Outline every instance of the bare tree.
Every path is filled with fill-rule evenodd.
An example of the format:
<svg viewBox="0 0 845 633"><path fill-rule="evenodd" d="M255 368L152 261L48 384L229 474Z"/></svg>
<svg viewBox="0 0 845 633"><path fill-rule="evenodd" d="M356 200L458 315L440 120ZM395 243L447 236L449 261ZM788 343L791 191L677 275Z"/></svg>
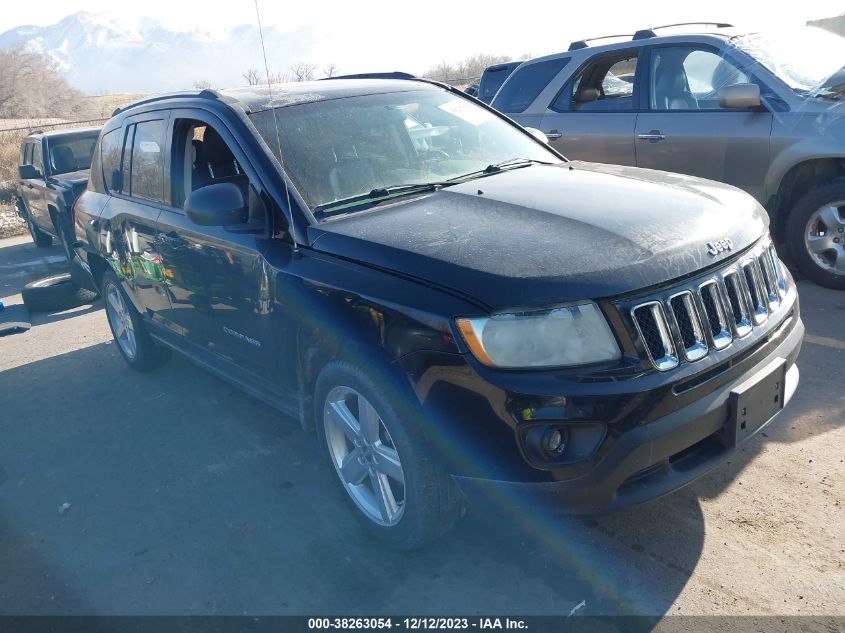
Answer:
<svg viewBox="0 0 845 633"><path fill-rule="evenodd" d="M194 82L193 85L194 88L199 90L210 89L213 87L210 81L203 79Z"/></svg>
<svg viewBox="0 0 845 633"><path fill-rule="evenodd" d="M248 85L256 85L261 83L261 76L258 70L254 68L249 68L246 72L241 75L247 81Z"/></svg>
<svg viewBox="0 0 845 633"><path fill-rule="evenodd" d="M314 76L317 70L317 64L305 62L299 62L289 68L295 82L308 81L314 80Z"/></svg>
<svg viewBox="0 0 845 633"><path fill-rule="evenodd" d="M510 61L511 57L506 55L476 54L465 59L453 65L444 61L429 69L424 75L425 77L462 85L471 83L479 78L487 66Z"/></svg>
<svg viewBox="0 0 845 633"><path fill-rule="evenodd" d="M335 63L328 63L323 69L323 73L326 78L334 77L337 71L337 67Z"/></svg>
<svg viewBox="0 0 845 633"><path fill-rule="evenodd" d="M443 61L428 70L424 75L425 77L444 81L457 77L456 69L452 65L445 61Z"/></svg>
<svg viewBox="0 0 845 633"><path fill-rule="evenodd" d="M83 115L84 103L82 93L68 85L53 59L46 55L26 50L21 45L0 52L0 113L0 117L16 118L31 117L64 117L71 118Z"/></svg>

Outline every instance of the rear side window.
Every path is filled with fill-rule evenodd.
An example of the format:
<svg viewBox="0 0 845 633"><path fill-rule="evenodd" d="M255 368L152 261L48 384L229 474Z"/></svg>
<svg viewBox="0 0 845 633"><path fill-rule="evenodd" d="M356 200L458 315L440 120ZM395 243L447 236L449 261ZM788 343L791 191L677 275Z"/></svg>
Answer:
<svg viewBox="0 0 845 633"><path fill-rule="evenodd" d="M31 165L32 143L23 143L21 150L21 165Z"/></svg>
<svg viewBox="0 0 845 633"><path fill-rule="evenodd" d="M36 143L32 145L32 156L31 163L37 170L40 174L44 175L44 168L41 148L41 144Z"/></svg>
<svg viewBox="0 0 845 633"><path fill-rule="evenodd" d="M102 176L107 188L111 188L114 182L113 175L120 170L120 164L122 145L122 136L123 128L117 128L107 133L101 138L99 155L102 168Z"/></svg>
<svg viewBox="0 0 845 633"><path fill-rule="evenodd" d="M130 186L129 195L157 202L163 202L163 150L166 127L163 120L152 120L138 123L134 125L134 135L132 143L130 174ZM124 185L127 176L124 170Z"/></svg>
<svg viewBox="0 0 845 633"><path fill-rule="evenodd" d="M638 51L621 54L613 54L600 57L588 65L559 94L550 106L554 111L617 112L630 111L634 109L635 78L637 71Z"/></svg>
<svg viewBox="0 0 845 633"><path fill-rule="evenodd" d="M569 58L559 58L520 66L506 82L496 96L493 107L504 113L519 113L524 111L537 97L549 83L569 62Z"/></svg>
<svg viewBox="0 0 845 633"><path fill-rule="evenodd" d="M497 92L509 75L512 68L511 64L490 68L485 70L480 81L478 92L478 97L486 103L490 103L495 96Z"/></svg>

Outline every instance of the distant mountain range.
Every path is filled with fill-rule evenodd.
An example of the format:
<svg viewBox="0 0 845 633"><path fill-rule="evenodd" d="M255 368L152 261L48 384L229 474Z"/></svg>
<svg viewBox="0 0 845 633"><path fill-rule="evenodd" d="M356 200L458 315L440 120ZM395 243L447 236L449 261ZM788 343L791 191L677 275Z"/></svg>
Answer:
<svg viewBox="0 0 845 633"><path fill-rule="evenodd" d="M122 20L109 15L81 12L69 16L50 26L21 26L0 34L0 50L21 44L32 50L43 52L55 59L71 85L88 94L119 92L155 92L191 88L196 81L207 81L218 88L245 84L242 74L250 68L264 69L258 29L255 25L238 25L226 31L172 30L154 19ZM314 34L307 27L288 32L275 27L264 27L264 37L271 72L285 71L291 65L306 59L315 42Z"/></svg>

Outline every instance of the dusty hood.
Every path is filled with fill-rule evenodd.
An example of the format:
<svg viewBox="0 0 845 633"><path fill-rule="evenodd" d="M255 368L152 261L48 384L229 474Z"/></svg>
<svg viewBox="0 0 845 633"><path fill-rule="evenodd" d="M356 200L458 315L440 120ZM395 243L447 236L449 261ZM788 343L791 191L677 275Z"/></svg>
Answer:
<svg viewBox="0 0 845 633"><path fill-rule="evenodd" d="M720 183L664 172L625 167L574 162L571 166L535 166L506 172L454 186L414 199L401 201L311 227L313 248L422 279L472 298L490 308L546 305L579 299L609 297L669 281L714 264L750 245L765 232L768 220L765 212L751 197L737 189ZM713 256L707 243L729 238L734 249Z"/></svg>

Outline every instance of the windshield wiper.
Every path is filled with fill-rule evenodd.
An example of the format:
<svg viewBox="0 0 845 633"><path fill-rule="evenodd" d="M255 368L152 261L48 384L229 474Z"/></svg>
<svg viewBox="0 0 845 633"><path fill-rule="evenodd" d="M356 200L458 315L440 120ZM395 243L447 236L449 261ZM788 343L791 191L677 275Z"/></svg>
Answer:
<svg viewBox="0 0 845 633"><path fill-rule="evenodd" d="M442 187L456 184L452 182L428 182L424 183L413 183L374 188L370 192L332 201L314 208L314 214L324 214L338 211L355 206L368 203L375 204L391 198L423 191L434 191Z"/></svg>
<svg viewBox="0 0 845 633"><path fill-rule="evenodd" d="M550 165L555 164L551 162L522 158L514 158L508 160L495 163L489 165L483 169L471 172L449 179L449 183L464 181L486 176L501 172L509 169L513 169L530 166L535 164L546 165Z"/></svg>

